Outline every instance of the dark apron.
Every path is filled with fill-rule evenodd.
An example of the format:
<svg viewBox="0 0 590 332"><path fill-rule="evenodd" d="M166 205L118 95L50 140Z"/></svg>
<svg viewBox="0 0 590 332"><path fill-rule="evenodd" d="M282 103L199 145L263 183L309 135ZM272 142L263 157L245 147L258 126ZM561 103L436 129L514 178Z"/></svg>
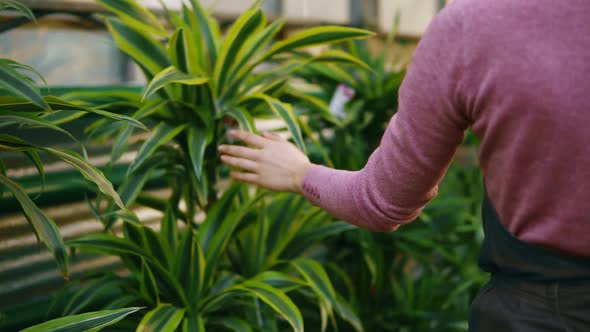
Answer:
<svg viewBox="0 0 590 332"><path fill-rule="evenodd" d="M590 261L563 255L537 245L525 243L512 235L504 228L486 193L483 205L482 214L485 237L478 262L483 270L491 273L491 280L479 293L472 304L469 319L469 332L547 331L580 332L590 331Z"/></svg>

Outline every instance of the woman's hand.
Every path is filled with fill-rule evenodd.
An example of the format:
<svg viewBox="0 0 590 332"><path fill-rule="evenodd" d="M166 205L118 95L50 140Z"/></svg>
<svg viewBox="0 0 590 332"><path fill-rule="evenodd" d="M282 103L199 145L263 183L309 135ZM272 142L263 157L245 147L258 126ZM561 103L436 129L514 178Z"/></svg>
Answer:
<svg viewBox="0 0 590 332"><path fill-rule="evenodd" d="M231 145L221 145L218 149L222 155L221 159L223 163L241 170L230 173L231 177L239 181L257 185L275 191L302 193L301 189L304 175L313 165L304 153L295 146L277 135L266 133L261 136L244 131L231 131L230 136L249 145L250 147Z"/></svg>

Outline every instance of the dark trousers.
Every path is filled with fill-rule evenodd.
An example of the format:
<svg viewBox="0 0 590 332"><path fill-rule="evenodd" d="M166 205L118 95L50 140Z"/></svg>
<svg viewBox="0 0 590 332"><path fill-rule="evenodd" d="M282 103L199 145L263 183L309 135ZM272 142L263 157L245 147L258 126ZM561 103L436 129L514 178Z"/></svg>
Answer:
<svg viewBox="0 0 590 332"><path fill-rule="evenodd" d="M472 304L469 319L469 332L585 332L590 331L590 287L584 284L537 283L523 282L500 278L493 278L479 293Z"/></svg>
<svg viewBox="0 0 590 332"><path fill-rule="evenodd" d="M480 252L479 265L483 270L491 273L491 280L478 294L471 306L469 321L469 332L590 332L590 260L566 256L539 246L521 241L510 234L503 226L487 195L483 205L482 213L485 238ZM581 237L580 241L589 241Z"/></svg>

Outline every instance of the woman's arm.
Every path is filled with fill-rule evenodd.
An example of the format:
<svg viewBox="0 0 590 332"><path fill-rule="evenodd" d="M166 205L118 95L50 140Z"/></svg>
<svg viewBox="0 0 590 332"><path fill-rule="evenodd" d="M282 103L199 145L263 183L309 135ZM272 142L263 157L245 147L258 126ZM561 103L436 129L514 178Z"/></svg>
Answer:
<svg viewBox="0 0 590 332"><path fill-rule="evenodd" d="M336 217L361 227L376 231L389 231L415 219L426 205L436 194L438 184L446 171L470 121L463 106L462 86L464 71L462 60L464 50L461 46L462 33L459 12L452 8L447 8L435 19L422 39L415 53L413 62L400 89L398 113L392 119L379 147L371 156L366 166L358 172L342 171L311 164L305 155L291 144L277 137L270 135L261 136L239 131L232 134L236 139L244 141L252 147L220 146L223 162L247 171L232 173L233 178L275 190L302 193L313 203L323 208Z"/></svg>

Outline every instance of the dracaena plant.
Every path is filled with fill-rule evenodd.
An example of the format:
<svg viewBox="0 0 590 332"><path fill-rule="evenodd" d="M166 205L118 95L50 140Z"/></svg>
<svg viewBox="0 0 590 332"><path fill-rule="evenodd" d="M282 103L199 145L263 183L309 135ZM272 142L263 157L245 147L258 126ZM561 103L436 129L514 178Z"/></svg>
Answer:
<svg viewBox="0 0 590 332"><path fill-rule="evenodd" d="M52 253L64 277L68 278L68 256L64 242L53 220L43 212L16 179L8 176L6 157L8 153L24 153L39 172L43 185L45 181L45 172L41 155L49 155L70 165L78 170L86 179L95 184L102 193L114 201L119 208L126 208L111 184L98 169L87 162L85 149L73 135L60 127L60 125L90 113L109 120L124 121L135 127L145 128L141 123L131 118L93 108L72 104L54 97L42 97L35 82L35 78L43 79L33 68L9 59L0 58L0 154L4 154L0 159L0 197L6 192L11 192L20 205L26 218L31 225L37 237ZM37 127L58 132L78 146L82 156L75 151L46 146L31 143L20 129L36 129ZM29 9L17 1L1 0L0 9L16 9L30 19L34 18Z"/></svg>
<svg viewBox="0 0 590 332"><path fill-rule="evenodd" d="M313 330L326 331L330 316L335 323L335 313L342 319L350 322L356 331L363 331L362 325L349 306L335 290L323 267L319 263L303 253L324 237L350 229L349 225L341 223L328 223L329 216L317 209L305 208L303 200L290 196L270 197L264 192L251 196L243 186L233 185L214 203L198 231L189 226L180 227L173 208L168 207L158 232L129 218L123 226L123 236L108 234L91 235L71 241L70 245L78 249L120 256L130 273L126 276L107 275L90 282L75 292L66 291L54 301L48 317L74 315L91 307L97 310L111 310L123 307L146 307L142 316L134 315L112 327L118 331L284 331L287 327L296 332L304 331L304 324L309 325L298 305L300 297L317 304L321 323ZM309 212L302 214L292 212L295 207ZM95 303L102 303L98 308Z"/></svg>
<svg viewBox="0 0 590 332"><path fill-rule="evenodd" d="M369 66L356 66L346 71L332 64L320 63L314 63L299 69L297 74L303 79L320 87L319 91L308 93L306 99L300 99L298 105L313 106L335 113L334 118L338 121L326 121L330 118L311 115L309 133L314 132L318 133L320 144L327 147L329 160L338 168L351 169L359 169L363 167L370 154L378 145L388 122L397 110L398 90L405 74L405 68L398 68L387 60L394 34L392 32L381 53L374 56L365 40L353 41L335 46L336 49L343 50ZM330 102L337 90L342 89L343 85L352 95L342 110L328 109ZM324 133L326 128L333 129L328 136Z"/></svg>
<svg viewBox="0 0 590 332"><path fill-rule="evenodd" d="M428 205L419 219L398 232L378 234L360 230L350 232L325 242L330 253L327 268L337 290L349 296L352 305L357 311L367 330L374 331L466 331L470 303L487 278L477 267L477 257L482 237L479 212L481 199L481 176L478 167L453 164L440 186L438 197Z"/></svg>
<svg viewBox="0 0 590 332"><path fill-rule="evenodd" d="M269 23L258 1L232 24L222 37L219 25L209 11L197 0L186 1L179 13L166 10L166 27L149 11L133 0L96 0L115 15L106 19L106 24L120 50L127 54L140 67L149 83L142 94L140 104L136 105L133 116L151 124L151 134L140 149L137 157L129 168L129 175L140 174L152 169L165 169L178 183L176 199L196 203L203 210L217 199L217 182L220 170L216 148L225 138L225 131L233 122L245 130L256 131L253 118L272 117L283 120L294 141L300 148L305 149L298 121L290 105L280 100L295 70L315 62L327 62L363 65L361 61L341 51L331 50L312 57L302 57L293 52L303 48L368 37L370 32L354 28L327 26L308 29L280 41L275 41L284 24L283 18ZM98 124L95 129L107 135L118 135L116 146L121 146L132 133L132 128L112 128L111 132ZM189 219L195 214L191 203ZM134 202L132 194L126 203Z"/></svg>

